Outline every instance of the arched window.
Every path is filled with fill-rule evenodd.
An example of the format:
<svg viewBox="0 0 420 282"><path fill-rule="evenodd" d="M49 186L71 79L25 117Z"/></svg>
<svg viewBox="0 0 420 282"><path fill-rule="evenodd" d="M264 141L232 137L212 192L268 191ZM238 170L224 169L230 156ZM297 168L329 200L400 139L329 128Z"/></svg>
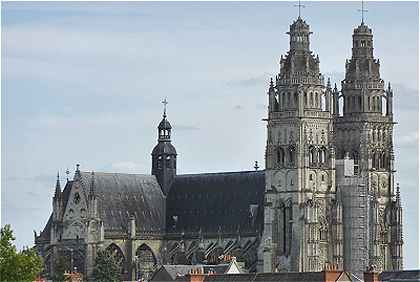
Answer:
<svg viewBox="0 0 420 282"><path fill-rule="evenodd" d="M298 92L294 93L294 107L297 108L298 108L298 93L296 93Z"/></svg>
<svg viewBox="0 0 420 282"><path fill-rule="evenodd" d="M327 110L326 107L326 96L325 94L321 94L321 109L322 111L326 111Z"/></svg>
<svg viewBox="0 0 420 282"><path fill-rule="evenodd" d="M290 164L292 166L296 165L295 164L295 159L296 155L295 148L294 146L289 146L288 151L289 156L288 154L289 165Z"/></svg>
<svg viewBox="0 0 420 282"><path fill-rule="evenodd" d="M382 115L385 116L387 115L387 100L384 95L383 97L382 95L381 99Z"/></svg>
<svg viewBox="0 0 420 282"><path fill-rule="evenodd" d="M148 282L156 268L157 264L156 258L155 257L152 251L147 245L143 244L137 250L135 255L136 257L136 279L140 280L141 279L142 279Z"/></svg>
<svg viewBox="0 0 420 282"><path fill-rule="evenodd" d="M325 147L322 147L319 151L319 161L321 164L325 164L326 162L327 151Z"/></svg>
<svg viewBox="0 0 420 282"><path fill-rule="evenodd" d="M319 108L320 100L319 99L319 95L316 91L315 96L315 107L318 108Z"/></svg>
<svg viewBox="0 0 420 282"><path fill-rule="evenodd" d="M113 255L116 260L118 265L120 269L120 273L123 274L125 273L125 259L123 253L119 247L116 244L112 243L106 249L106 251Z"/></svg>
<svg viewBox="0 0 420 282"><path fill-rule="evenodd" d="M306 108L308 105L308 97L306 96L308 96L306 92L304 94L304 103Z"/></svg>
<svg viewBox="0 0 420 282"><path fill-rule="evenodd" d="M312 146L310 146L309 149L309 163L310 165L314 165L317 161L317 150Z"/></svg>
<svg viewBox="0 0 420 282"><path fill-rule="evenodd" d="M387 158L385 152L382 151L381 153L380 162L380 168L382 169L386 169L388 167L387 162Z"/></svg>
<svg viewBox="0 0 420 282"><path fill-rule="evenodd" d="M372 168L378 169L379 167L379 159L380 157L378 152L374 151L372 153Z"/></svg>
<svg viewBox="0 0 420 282"><path fill-rule="evenodd" d="M157 168L160 169L162 168L162 157L160 154L157 159Z"/></svg>
<svg viewBox="0 0 420 282"><path fill-rule="evenodd" d="M314 107L314 99L312 91L310 94L310 105L309 105L311 108Z"/></svg>
<svg viewBox="0 0 420 282"><path fill-rule="evenodd" d="M327 241L328 239L328 229L324 226L322 226L319 231L320 241Z"/></svg>
<svg viewBox="0 0 420 282"><path fill-rule="evenodd" d="M277 153L277 164L280 166L284 166L285 155L284 152L283 148L279 147L278 146Z"/></svg>
<svg viewBox="0 0 420 282"><path fill-rule="evenodd" d="M370 97L366 98L369 100L367 100L368 102L368 111L371 111L371 98Z"/></svg>
<svg viewBox="0 0 420 282"><path fill-rule="evenodd" d="M291 106L291 94L289 91L287 94L287 107L290 108Z"/></svg>

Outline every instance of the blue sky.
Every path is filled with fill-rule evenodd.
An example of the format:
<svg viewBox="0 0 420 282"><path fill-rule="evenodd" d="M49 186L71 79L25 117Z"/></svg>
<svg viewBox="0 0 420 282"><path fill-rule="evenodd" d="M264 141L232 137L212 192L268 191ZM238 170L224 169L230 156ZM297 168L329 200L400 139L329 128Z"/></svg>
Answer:
<svg viewBox="0 0 420 282"><path fill-rule="evenodd" d="M150 173L150 153L156 142L156 127L161 118L163 97L168 96L168 116L173 126L173 142L178 150L178 173L251 170L255 160L264 165L265 136L266 94L269 78L279 72L279 59L288 49L287 29L298 12L293 2L105 2L2 2L1 104L2 132L2 224L11 223L16 233L18 247L33 244L33 230L41 231L50 213L56 174L59 170L64 184L66 168L73 171L76 163L84 170ZM380 58L382 79L392 82L394 90L395 133L397 179L400 183L404 208L405 267L410 268L418 267L418 8L416 2L368 2L366 22L374 31L375 57ZM343 79L345 58L350 58L352 30L360 23L359 2L306 2L302 14L314 33L311 40L311 49L320 56L322 73L338 84Z"/></svg>

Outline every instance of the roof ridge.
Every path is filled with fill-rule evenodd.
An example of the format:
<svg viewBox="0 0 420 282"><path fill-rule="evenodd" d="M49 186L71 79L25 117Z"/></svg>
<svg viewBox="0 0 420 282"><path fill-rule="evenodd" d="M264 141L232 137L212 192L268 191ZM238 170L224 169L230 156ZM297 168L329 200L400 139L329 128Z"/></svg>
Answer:
<svg viewBox="0 0 420 282"><path fill-rule="evenodd" d="M218 172L211 172L195 173L177 174L176 177L191 176L197 176L214 175L226 175L230 174L249 173L260 173L266 171L264 170L260 170L256 171L254 170L250 170L248 171L236 171Z"/></svg>
<svg viewBox="0 0 420 282"><path fill-rule="evenodd" d="M100 175L126 175L143 176L149 176L151 177L155 175L149 174L134 173L130 173L112 172L101 172L95 171L95 176ZM79 173L87 174L91 175L91 172L83 171L82 171Z"/></svg>

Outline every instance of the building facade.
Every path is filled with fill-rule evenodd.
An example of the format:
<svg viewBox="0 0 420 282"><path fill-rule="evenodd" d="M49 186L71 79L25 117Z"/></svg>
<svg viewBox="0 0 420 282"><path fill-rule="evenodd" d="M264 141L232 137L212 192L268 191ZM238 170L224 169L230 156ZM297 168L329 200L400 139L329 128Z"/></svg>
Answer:
<svg viewBox="0 0 420 282"><path fill-rule="evenodd" d="M363 22L354 30L352 56L345 64L346 75L341 84L341 91L324 78L320 71L320 58L310 50L310 27L300 16L291 24L289 32L290 48L286 55L281 57L279 74L269 83L268 98L267 139L264 170L249 171L177 175L177 152L171 141L172 128L165 110L158 128L158 142L152 152L151 175L89 172L81 171L78 164L72 181L68 179L63 191L58 177L52 202L53 211L43 231L35 235L36 248L44 259L44 276L53 278L59 257L65 258L66 268L70 270L76 269L91 280L97 250L107 249L118 257L122 280L149 279L154 270L165 264L218 264L223 256L233 256L249 272L317 272L332 264L337 269L362 274L367 266L374 266L378 271L403 269L402 212L398 185L394 189L393 114L393 92L389 83L386 89L379 71L379 59L374 59L372 30Z"/></svg>

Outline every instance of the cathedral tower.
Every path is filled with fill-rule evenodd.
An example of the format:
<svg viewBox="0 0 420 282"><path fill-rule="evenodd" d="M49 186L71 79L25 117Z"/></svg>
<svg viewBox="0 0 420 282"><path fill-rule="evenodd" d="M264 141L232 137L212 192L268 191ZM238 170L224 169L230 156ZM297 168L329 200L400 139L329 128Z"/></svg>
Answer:
<svg viewBox="0 0 420 282"><path fill-rule="evenodd" d="M349 199L359 199L357 205L366 209L355 217L357 211L352 210L352 217L346 215L344 222L346 229L344 233L346 245L345 269L350 271L361 272L368 266L375 266L378 271L397 269L402 269L402 257L399 243L402 243L400 228L400 218L399 199L394 199L394 176L393 125L393 92L389 83L387 90L380 76L380 61L373 56L373 37L372 30L363 22L354 29L352 55L351 60L346 60L345 69L345 78L341 84L341 96L336 90L334 100L334 108L339 109L339 100L342 99L342 115L335 111L334 128L337 154L337 158L352 166L348 171L347 179L339 175L337 179L338 188L342 187L343 195ZM363 238L363 245L356 245L358 238ZM350 208L345 207L345 213L350 214ZM362 218L367 219L358 221L354 218ZM351 185L349 178L354 180Z"/></svg>
<svg viewBox="0 0 420 282"><path fill-rule="evenodd" d="M161 187L164 194L167 195L174 179L176 175L176 157L177 155L175 147L171 143L171 131L172 127L167 119L166 110L166 103L167 105L166 98L163 102L164 108L163 118L158 127L158 144L154 148L152 152L152 175L155 175Z"/></svg>
<svg viewBox="0 0 420 282"><path fill-rule="evenodd" d="M318 56L314 55L310 49L310 27L300 16L292 24L288 33L290 37L290 48L285 57L281 56L280 63L280 71L274 82L271 80L268 92L269 105L267 130L268 134L266 150L266 179L264 223L264 230L259 252L259 271L321 271L327 262L334 263L340 268L342 267L342 244L341 203L336 201L335 180L335 153L332 141L333 122L332 117L332 90L329 81L325 87L323 76L320 72Z"/></svg>

